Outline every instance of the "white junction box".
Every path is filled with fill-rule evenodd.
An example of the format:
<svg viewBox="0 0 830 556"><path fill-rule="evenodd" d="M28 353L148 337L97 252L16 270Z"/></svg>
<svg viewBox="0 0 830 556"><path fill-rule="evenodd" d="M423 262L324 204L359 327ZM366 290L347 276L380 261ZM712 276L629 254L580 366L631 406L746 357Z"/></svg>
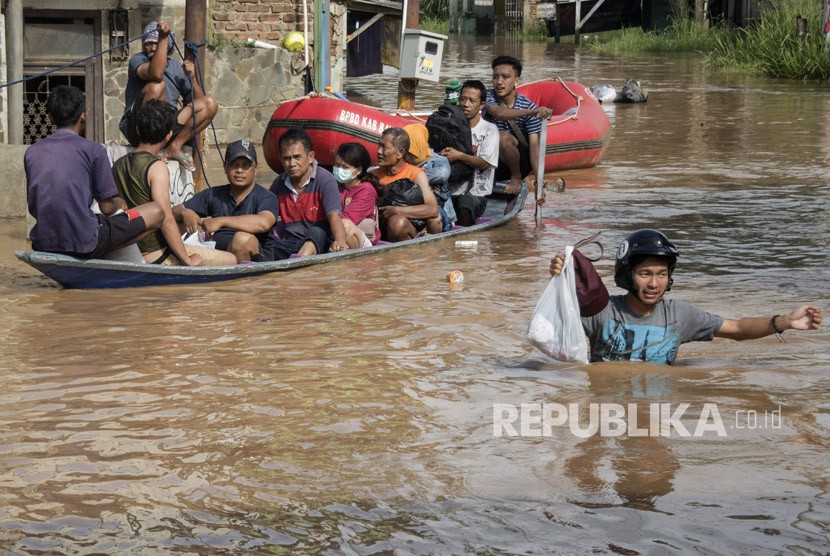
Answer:
<svg viewBox="0 0 830 556"><path fill-rule="evenodd" d="M435 33L413 29L405 29L401 48L400 71L400 78L412 78L438 82L440 73L444 42L448 36Z"/></svg>

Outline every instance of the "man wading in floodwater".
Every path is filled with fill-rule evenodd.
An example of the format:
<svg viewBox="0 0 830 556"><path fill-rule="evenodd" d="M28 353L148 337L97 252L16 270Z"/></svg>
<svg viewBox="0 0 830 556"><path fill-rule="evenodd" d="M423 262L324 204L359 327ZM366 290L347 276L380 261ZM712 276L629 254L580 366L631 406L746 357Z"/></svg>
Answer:
<svg viewBox="0 0 830 556"><path fill-rule="evenodd" d="M822 319L820 309L811 305L802 305L787 315L749 317L733 320L710 314L688 303L663 298L670 289L678 252L666 236L657 230L641 229L628 236L618 250L615 267L615 284L628 292L624 295L612 296L605 308L593 316L580 319L590 344L590 361L628 360L667 364L674 363L680 344L695 341L710 341L715 337L743 340L756 339L790 330L813 330L818 328ZM561 274L564 259L561 253L552 258L549 273L554 276Z"/></svg>

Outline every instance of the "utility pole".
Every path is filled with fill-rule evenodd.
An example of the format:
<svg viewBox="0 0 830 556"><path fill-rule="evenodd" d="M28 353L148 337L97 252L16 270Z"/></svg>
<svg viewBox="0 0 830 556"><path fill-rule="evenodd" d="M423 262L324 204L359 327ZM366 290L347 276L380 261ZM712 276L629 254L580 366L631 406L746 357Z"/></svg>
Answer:
<svg viewBox="0 0 830 556"><path fill-rule="evenodd" d="M398 93L398 108L402 110L413 111L415 106L415 92L418 84L418 80L414 78L403 78L399 80ZM418 29L419 23L420 0L404 0L403 4L402 21L401 42L400 49L403 45L403 33L406 28Z"/></svg>
<svg viewBox="0 0 830 556"><path fill-rule="evenodd" d="M314 48L313 57L314 79L315 91L320 92L325 91L325 87L331 85L330 72L330 0L314 0L314 13L313 26Z"/></svg>
<svg viewBox="0 0 830 556"><path fill-rule="evenodd" d="M185 40L197 44L205 43L207 39L206 27L207 15L206 0L186 0L185 13ZM196 170L193 174L194 187L197 192L203 189L202 163L204 162L204 146L203 135L200 133L192 138L191 143L194 153L194 158ZM185 56L194 56L198 58L197 68L202 71L197 72L196 79L201 79L206 69L204 65L206 60L206 48L203 44L195 52L185 51ZM199 83L203 90L207 90L203 78Z"/></svg>
<svg viewBox="0 0 830 556"><path fill-rule="evenodd" d="M23 30L24 26L22 0L7 0L5 8L5 20L7 67L7 77L9 83L23 79ZM8 102L7 111L8 115L7 138L7 144L13 144L22 145L24 140L23 106L24 102L24 83L19 83L9 87L7 98Z"/></svg>
<svg viewBox="0 0 830 556"><path fill-rule="evenodd" d="M456 33L458 30L458 4L457 0L449 0L449 33Z"/></svg>

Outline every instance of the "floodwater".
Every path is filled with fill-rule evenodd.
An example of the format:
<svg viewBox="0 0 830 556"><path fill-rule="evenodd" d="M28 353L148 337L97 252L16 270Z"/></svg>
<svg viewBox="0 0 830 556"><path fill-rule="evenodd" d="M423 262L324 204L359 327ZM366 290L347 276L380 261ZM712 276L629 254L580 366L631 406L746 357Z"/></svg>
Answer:
<svg viewBox="0 0 830 556"><path fill-rule="evenodd" d="M600 167L563 173L569 188L551 195L538 230L529 208L512 224L477 237L477 251L459 250L449 241L318 268L215 285L116 291L63 291L13 258L11 250L25 248L23 222L1 224L2 317L0 419L0 548L18 554L64 553L543 554L826 554L830 549L828 447L830 443L830 333L824 330L740 343L725 340L685 345L674 368L625 363L582 366L551 361L523 340L531 312L547 281L547 261L556 250L601 230L607 256L597 265L610 287L614 248L629 231L646 225L664 230L682 252L671 297L687 300L726 317L783 313L808 300L830 312L828 164L830 157L830 96L826 86L731 77L711 72L694 58L606 58L571 45L469 41L448 44L443 75L488 78L490 57L508 51L525 59L527 81L555 74L584 83L621 85L626 77L638 77L651 95L645 105L609 106L615 136ZM524 437L494 436L494 404L574 404L569 421L543 431L527 417ZM639 421L620 436L586 434L592 404L618 404ZM351 82L346 92L388 108L394 103L394 77L376 76ZM657 408L676 413L685 404L668 436L645 436ZM441 86L421 84L418 105L440 102ZM445 276L456 267L466 275L461 288L451 290Z"/></svg>

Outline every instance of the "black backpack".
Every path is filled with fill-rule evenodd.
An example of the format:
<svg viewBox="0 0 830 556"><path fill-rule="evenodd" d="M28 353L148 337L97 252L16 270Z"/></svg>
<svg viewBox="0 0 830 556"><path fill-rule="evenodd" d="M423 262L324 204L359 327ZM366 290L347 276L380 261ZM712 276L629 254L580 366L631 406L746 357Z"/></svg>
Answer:
<svg viewBox="0 0 830 556"><path fill-rule="evenodd" d="M426 120L426 126L429 133L428 144L435 152L440 153L444 148L451 147L466 154L473 155L471 129L461 109L454 105L442 105ZM453 182L466 181L472 178L474 169L461 161L451 162L451 174L448 181Z"/></svg>

